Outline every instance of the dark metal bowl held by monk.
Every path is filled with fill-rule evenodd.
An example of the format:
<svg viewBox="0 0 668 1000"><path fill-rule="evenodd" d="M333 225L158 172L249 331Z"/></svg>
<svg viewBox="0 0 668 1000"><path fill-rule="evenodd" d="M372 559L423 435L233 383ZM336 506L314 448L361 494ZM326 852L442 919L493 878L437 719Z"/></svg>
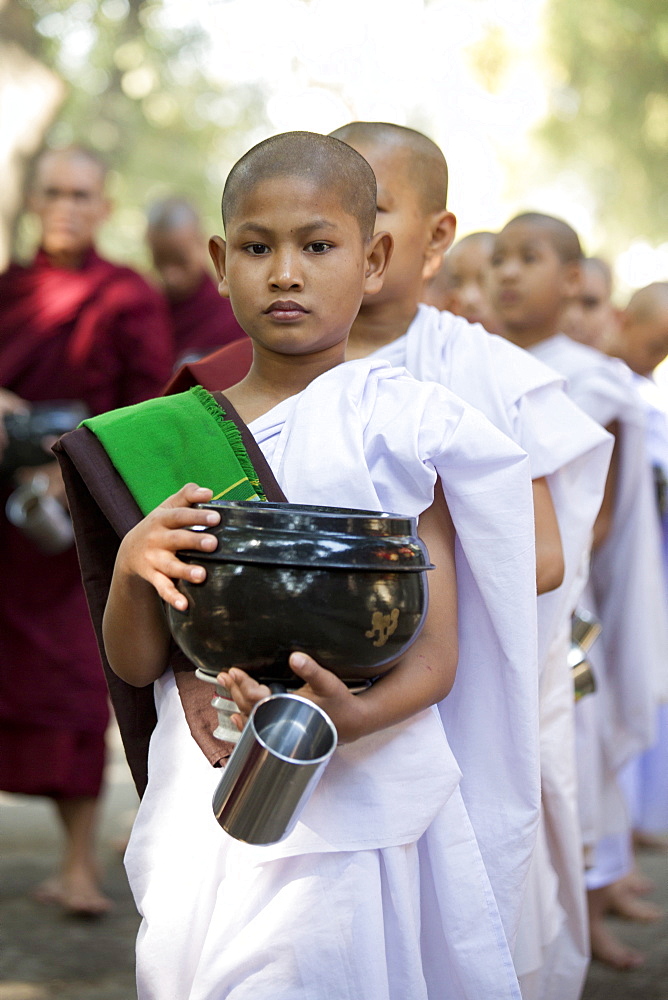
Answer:
<svg viewBox="0 0 668 1000"><path fill-rule="evenodd" d="M179 553L181 559L206 566L207 578L201 585L180 580L178 585L190 603L185 613L166 605L171 634L188 658L203 671L213 676L236 665L264 682L297 686L302 684L289 669L288 657L294 650L304 651L348 683L370 680L386 671L415 639L423 623L427 606L426 570L431 568L424 543L417 537L415 519L396 515L348 509L276 503L215 501L204 506L221 512L220 525L204 529L218 538L218 549L212 553L189 551Z"/></svg>

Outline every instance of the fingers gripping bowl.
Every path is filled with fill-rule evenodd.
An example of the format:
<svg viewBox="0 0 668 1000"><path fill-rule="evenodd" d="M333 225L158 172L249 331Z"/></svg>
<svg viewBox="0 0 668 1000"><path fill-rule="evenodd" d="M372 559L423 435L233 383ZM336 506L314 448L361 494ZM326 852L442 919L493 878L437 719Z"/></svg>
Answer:
<svg viewBox="0 0 668 1000"><path fill-rule="evenodd" d="M300 688L302 681L289 669L288 658L294 650L304 651L349 684L368 681L388 670L417 637L427 610L426 570L431 568L424 544L417 536L415 519L391 514L340 508L275 503L216 501L201 506L220 512L220 524L205 531L218 537L218 549L211 553L189 550L178 554L185 561L204 565L208 574L201 585L181 580L178 585L189 601L186 612L165 606L171 633L183 652L205 675L213 676L236 665L262 682Z"/></svg>

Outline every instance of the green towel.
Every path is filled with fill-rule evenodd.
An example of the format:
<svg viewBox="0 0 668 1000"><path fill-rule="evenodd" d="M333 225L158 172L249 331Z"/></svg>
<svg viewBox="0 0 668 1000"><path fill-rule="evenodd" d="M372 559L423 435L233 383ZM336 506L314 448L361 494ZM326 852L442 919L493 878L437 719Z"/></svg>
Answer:
<svg viewBox="0 0 668 1000"><path fill-rule="evenodd" d="M199 385L186 392L154 399L105 413L81 422L97 437L143 513L147 514L189 481L213 490L214 499L262 501L266 499L237 427L226 415L213 396Z"/></svg>

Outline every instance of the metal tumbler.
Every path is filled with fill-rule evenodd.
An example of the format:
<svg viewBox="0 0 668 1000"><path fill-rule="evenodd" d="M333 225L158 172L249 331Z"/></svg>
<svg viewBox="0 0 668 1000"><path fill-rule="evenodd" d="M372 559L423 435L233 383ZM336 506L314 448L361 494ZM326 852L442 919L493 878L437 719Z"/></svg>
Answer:
<svg viewBox="0 0 668 1000"><path fill-rule="evenodd" d="M274 694L254 706L240 739L229 760L213 798L213 810L219 824L231 837L253 845L268 845L282 840L292 831L336 747L338 738L336 728L327 714L312 702L295 694Z"/></svg>

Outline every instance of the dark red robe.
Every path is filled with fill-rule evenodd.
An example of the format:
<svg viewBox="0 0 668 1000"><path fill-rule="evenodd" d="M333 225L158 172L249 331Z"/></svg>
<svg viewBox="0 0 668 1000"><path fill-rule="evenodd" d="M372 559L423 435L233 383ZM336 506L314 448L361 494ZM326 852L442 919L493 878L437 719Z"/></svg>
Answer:
<svg viewBox="0 0 668 1000"><path fill-rule="evenodd" d="M195 385L201 384L209 391L224 391L242 380L250 369L253 355L252 341L246 337L232 343L201 360L184 364L174 375L164 390L164 395L185 391Z"/></svg>
<svg viewBox="0 0 668 1000"><path fill-rule="evenodd" d="M79 271L54 268L42 252L29 267L12 266L0 278L0 385L33 402L52 400L83 400L94 414L158 395L168 377L175 357L163 299L135 271L104 261L91 249ZM55 780L44 753L49 744L39 738L39 729L53 729L102 738L109 720L106 686L88 612L75 547L57 555L45 556L4 517L4 504L13 484L0 484L0 745L12 742L18 753L0 752L0 789L62 795L86 793L86 784L72 786L66 774L61 785ZM21 756L24 762L33 754L37 757L19 774L11 762ZM61 745L59 736L52 753Z"/></svg>
<svg viewBox="0 0 668 1000"><path fill-rule="evenodd" d="M208 274L203 272L201 281L195 292L186 299L168 302L176 350L177 364L189 357L197 358L205 356L229 343L247 337L235 318L229 300L221 297L213 280Z"/></svg>

